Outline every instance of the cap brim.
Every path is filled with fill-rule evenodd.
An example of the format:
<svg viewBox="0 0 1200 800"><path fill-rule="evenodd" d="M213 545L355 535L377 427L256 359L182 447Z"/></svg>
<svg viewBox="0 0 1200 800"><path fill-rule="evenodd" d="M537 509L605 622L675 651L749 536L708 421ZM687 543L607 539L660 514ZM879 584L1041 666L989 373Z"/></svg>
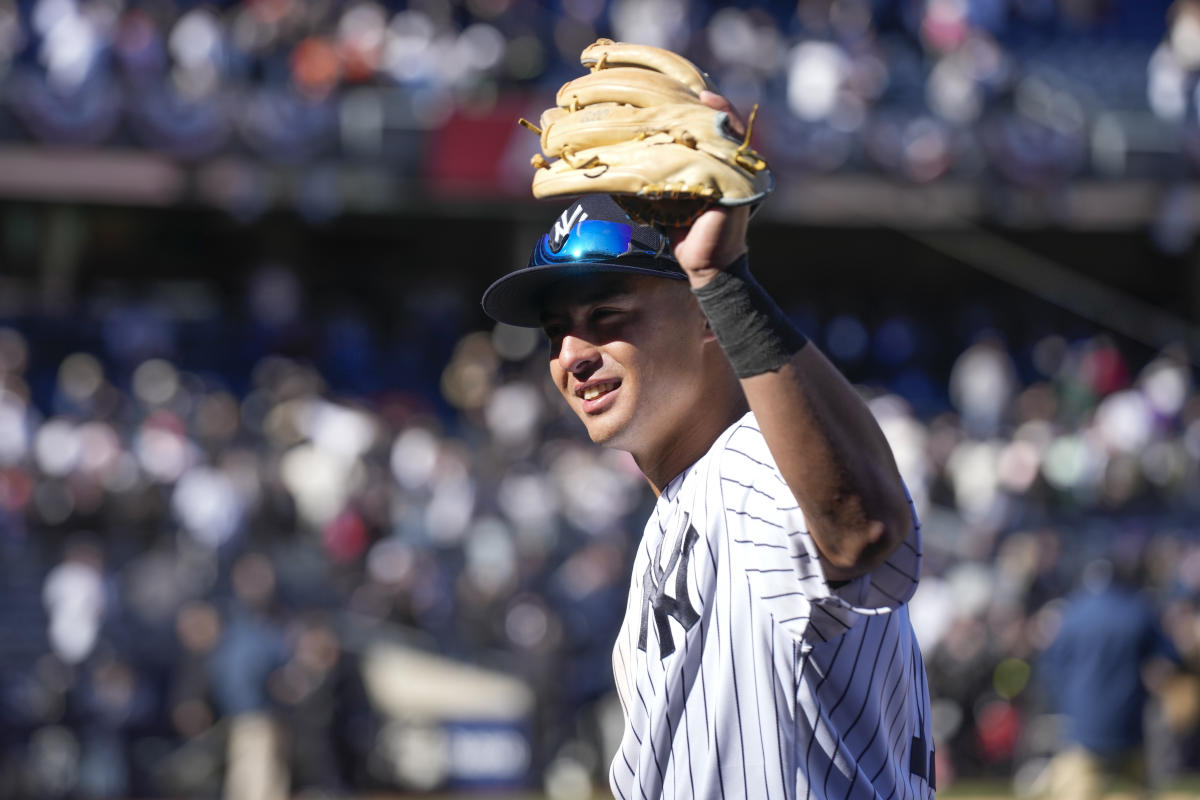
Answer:
<svg viewBox="0 0 1200 800"><path fill-rule="evenodd" d="M617 273L634 274L682 280L687 278L682 271L670 271L617 263L567 262L567 263L529 267L511 272L496 280L483 294L482 305L484 312L496 321L519 327L540 327L543 299L551 286L567 278L598 273Z"/></svg>

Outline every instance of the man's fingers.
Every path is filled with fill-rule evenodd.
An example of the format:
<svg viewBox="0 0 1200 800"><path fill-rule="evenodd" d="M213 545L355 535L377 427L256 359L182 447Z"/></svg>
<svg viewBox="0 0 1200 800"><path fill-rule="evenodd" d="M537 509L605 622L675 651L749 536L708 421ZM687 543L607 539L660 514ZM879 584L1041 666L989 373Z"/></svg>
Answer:
<svg viewBox="0 0 1200 800"><path fill-rule="evenodd" d="M745 125L732 105L725 97L706 89L700 92L699 97L700 101L711 108L728 113L730 118L730 126L737 135L741 136L745 135Z"/></svg>
<svg viewBox="0 0 1200 800"><path fill-rule="evenodd" d="M724 96L704 88L699 94L700 101L706 105L717 110L726 111L733 115L735 112L730 102Z"/></svg>

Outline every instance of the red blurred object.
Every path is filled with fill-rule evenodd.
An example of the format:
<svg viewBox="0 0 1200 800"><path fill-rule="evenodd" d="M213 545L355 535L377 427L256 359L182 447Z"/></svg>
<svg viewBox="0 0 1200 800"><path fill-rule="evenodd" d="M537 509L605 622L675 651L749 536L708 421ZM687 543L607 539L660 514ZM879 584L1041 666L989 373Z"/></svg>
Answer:
<svg viewBox="0 0 1200 800"><path fill-rule="evenodd" d="M957 0L934 0L928 4L921 25L921 37L931 49L941 52L949 52L958 48L966 39L968 32L965 4Z"/></svg>
<svg viewBox="0 0 1200 800"><path fill-rule="evenodd" d="M1080 371L1088 385L1098 396L1104 396L1124 388L1129 384L1130 375L1128 366L1118 349L1111 344L1104 343L1098 345L1084 356Z"/></svg>
<svg viewBox="0 0 1200 800"><path fill-rule="evenodd" d="M368 544L368 534L366 525L360 515L355 511L347 509L343 511L328 524L322 532L322 542L328 556L337 563L347 563L358 559L364 552Z"/></svg>
<svg viewBox="0 0 1200 800"><path fill-rule="evenodd" d="M988 763L995 763L1011 759L1022 728L1021 714L1009 703L1002 700L995 700L986 704L980 712L976 721L977 740L981 757Z"/></svg>
<svg viewBox="0 0 1200 800"><path fill-rule="evenodd" d="M34 486L32 478L23 470L16 468L10 468L0 471L0 507L10 512L19 512L27 506L33 496Z"/></svg>
<svg viewBox="0 0 1200 800"><path fill-rule="evenodd" d="M291 55L291 67L296 84L306 96L319 99L328 95L336 86L339 80L341 68L337 52L329 42L319 37L308 37L297 44Z"/></svg>
<svg viewBox="0 0 1200 800"><path fill-rule="evenodd" d="M379 65L380 51L378 47L363 46L360 42L352 41L344 41L339 44L338 53L340 60L343 80L352 83L360 83L368 81L373 77Z"/></svg>
<svg viewBox="0 0 1200 800"><path fill-rule="evenodd" d="M538 138L517 124L518 117L531 117L527 102L521 99L501 98L492 110L482 113L469 109L458 109L439 127L430 133L427 184L446 196L475 196L519 193L528 198L534 169L529 164L528 157L539 151ZM519 182L514 182L514 163L512 148L521 146L521 175Z"/></svg>

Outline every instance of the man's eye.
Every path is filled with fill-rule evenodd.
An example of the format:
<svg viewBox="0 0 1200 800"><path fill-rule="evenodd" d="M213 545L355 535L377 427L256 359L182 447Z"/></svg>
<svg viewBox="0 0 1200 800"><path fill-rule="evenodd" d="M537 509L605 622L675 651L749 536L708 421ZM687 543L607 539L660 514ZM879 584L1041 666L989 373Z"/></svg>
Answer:
<svg viewBox="0 0 1200 800"><path fill-rule="evenodd" d="M607 319L618 315L621 313L619 309L611 308L595 308L591 313L592 319L597 320Z"/></svg>

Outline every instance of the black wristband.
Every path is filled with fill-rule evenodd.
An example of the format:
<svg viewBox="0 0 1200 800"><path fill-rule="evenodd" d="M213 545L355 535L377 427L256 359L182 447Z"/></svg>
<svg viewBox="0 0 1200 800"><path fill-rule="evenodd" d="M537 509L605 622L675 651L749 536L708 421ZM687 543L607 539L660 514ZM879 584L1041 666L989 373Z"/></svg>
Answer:
<svg viewBox="0 0 1200 800"><path fill-rule="evenodd" d="M747 255L743 255L702 287L692 290L739 379L778 369L790 360L808 341L749 272Z"/></svg>

